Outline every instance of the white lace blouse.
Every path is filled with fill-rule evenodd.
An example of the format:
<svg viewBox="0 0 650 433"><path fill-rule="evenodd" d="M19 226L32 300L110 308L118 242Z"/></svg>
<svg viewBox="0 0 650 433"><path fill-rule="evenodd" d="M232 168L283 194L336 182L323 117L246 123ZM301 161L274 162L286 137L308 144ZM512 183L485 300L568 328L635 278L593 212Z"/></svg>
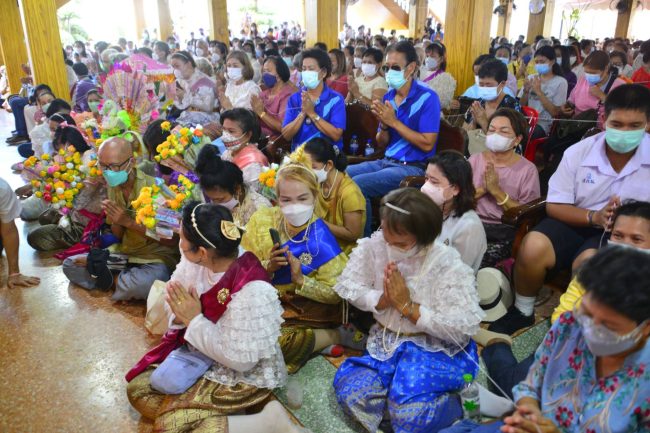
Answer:
<svg viewBox="0 0 650 433"><path fill-rule="evenodd" d="M181 110L192 108L205 113L212 113L215 105L216 95L216 84L209 86L202 85L193 91L192 88L199 80L205 79L212 82L215 81L205 74L197 69L196 68L190 79L176 79L185 91L183 98L175 100L175 105Z"/></svg>
<svg viewBox="0 0 650 433"><path fill-rule="evenodd" d="M456 89L457 83L453 76L447 72L443 72L427 82L423 81L430 76L434 72L423 67L420 72L420 80L426 85L437 93L439 97L441 109L448 109Z"/></svg>
<svg viewBox="0 0 650 433"><path fill-rule="evenodd" d="M234 108L244 108L252 110L251 98L254 95L260 96L261 92L261 88L253 80L248 80L239 85L232 81L228 81L226 86L225 93Z"/></svg>
<svg viewBox="0 0 650 433"><path fill-rule="evenodd" d="M278 341L283 311L275 288L264 281L251 281L233 295L226 311L217 323L213 323L201 314L191 321L185 333L184 339L195 348L216 361L203 377L212 381L229 386L243 383L260 388L270 389L282 386L286 381L286 368ZM199 296L214 286L222 277L224 273L214 273L202 266L192 263L183 256L170 281L177 281L186 288L195 287ZM169 316L170 329L184 327L173 324L174 316L167 302L165 308Z"/></svg>
<svg viewBox="0 0 650 433"><path fill-rule="evenodd" d="M475 333L484 314L480 307L473 270L462 262L456 250L438 242L422 250L414 256L396 263L406 281L412 300L420 306L420 319L414 324L404 317L393 307L378 312L375 307L383 293L384 271L388 262L388 246L380 230L370 238L361 239L351 255L347 265L334 289L342 298L361 310L372 312L377 323L371 328L366 348L372 357L379 360L389 359L400 344L409 340L424 349L433 352L441 351L450 356L454 355L467 345L471 336Z"/></svg>

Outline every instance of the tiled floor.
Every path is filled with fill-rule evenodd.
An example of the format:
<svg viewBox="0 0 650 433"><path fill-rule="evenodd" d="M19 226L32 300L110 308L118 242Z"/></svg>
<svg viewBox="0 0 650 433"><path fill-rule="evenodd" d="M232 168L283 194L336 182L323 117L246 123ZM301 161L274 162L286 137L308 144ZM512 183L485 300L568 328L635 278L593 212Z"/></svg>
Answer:
<svg viewBox="0 0 650 433"><path fill-rule="evenodd" d="M41 277L41 283L38 287L20 290L7 290L6 285L6 263L3 257L0 263L0 396L0 433L99 432L151 432L151 425L141 420L138 414L130 407L125 394L124 374L156 340L143 329L144 303L115 304L105 292L90 292L70 286L60 270L59 261L46 254L36 253L23 241L20 252L21 269L24 273ZM315 433L347 433L363 430L343 416L336 404L331 385L338 361L328 362L324 357L316 357L297 374L304 388L304 404L293 415ZM15 148L3 144L13 126L12 116L0 109L0 175L15 188L22 184L20 177L10 171L10 165L19 159ZM547 326L543 323L515 339L515 351L518 357L526 356L539 344ZM17 221L23 239L32 225ZM277 398L286 401L282 390Z"/></svg>

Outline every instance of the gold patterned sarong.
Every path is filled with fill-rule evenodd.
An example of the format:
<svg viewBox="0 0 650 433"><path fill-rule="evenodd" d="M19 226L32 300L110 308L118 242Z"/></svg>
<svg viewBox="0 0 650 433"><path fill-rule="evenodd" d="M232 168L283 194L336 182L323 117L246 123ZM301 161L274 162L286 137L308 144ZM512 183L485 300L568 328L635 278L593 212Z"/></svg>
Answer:
<svg viewBox="0 0 650 433"><path fill-rule="evenodd" d="M329 329L339 327L342 322L342 304L322 304L290 292L286 292L281 295L281 300L284 311L283 316L284 322L281 330L282 334L279 341L288 372L292 374L299 370L311 356L314 350L315 342L314 329Z"/></svg>
<svg viewBox="0 0 650 433"><path fill-rule="evenodd" d="M228 427L227 416L241 413L248 409L259 408L268 400L271 394L271 390L258 388L245 384L238 384L234 386L227 386L202 378L182 395L166 395L158 392L151 388L150 381L154 368L149 368L130 382L127 387L127 394L130 402L133 406L142 416L154 420L154 432L159 433L228 433Z"/></svg>

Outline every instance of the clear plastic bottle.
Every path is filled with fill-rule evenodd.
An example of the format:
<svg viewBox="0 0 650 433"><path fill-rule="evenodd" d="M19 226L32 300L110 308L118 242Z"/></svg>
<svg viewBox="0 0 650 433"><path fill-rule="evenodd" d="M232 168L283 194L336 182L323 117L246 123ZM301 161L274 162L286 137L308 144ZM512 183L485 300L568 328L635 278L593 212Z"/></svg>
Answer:
<svg viewBox="0 0 650 433"><path fill-rule="evenodd" d="M464 418L480 423L481 421L479 393L478 385L474 381L472 374L466 374L462 376L465 383L464 388L460 391L460 395Z"/></svg>
<svg viewBox="0 0 650 433"><path fill-rule="evenodd" d="M375 151L374 147L372 145L372 140L368 139L366 144L365 151L365 156L368 157L373 155Z"/></svg>
<svg viewBox="0 0 650 433"><path fill-rule="evenodd" d="M350 142L349 149L351 155L357 155L359 150L359 145L357 135L353 135Z"/></svg>

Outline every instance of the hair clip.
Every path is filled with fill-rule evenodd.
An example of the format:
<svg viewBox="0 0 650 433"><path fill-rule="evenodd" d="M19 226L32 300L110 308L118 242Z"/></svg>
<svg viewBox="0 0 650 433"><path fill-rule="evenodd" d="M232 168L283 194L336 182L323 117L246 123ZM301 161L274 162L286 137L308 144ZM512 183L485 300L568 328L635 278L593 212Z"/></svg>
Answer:
<svg viewBox="0 0 650 433"><path fill-rule="evenodd" d="M221 220L221 232L225 238L234 241L241 239L241 233L239 229L236 224L231 221L225 220Z"/></svg>
<svg viewBox="0 0 650 433"><path fill-rule="evenodd" d="M386 201L385 206L393 210L401 213L407 215L411 215L411 212L392 204L393 203L387 202Z"/></svg>

